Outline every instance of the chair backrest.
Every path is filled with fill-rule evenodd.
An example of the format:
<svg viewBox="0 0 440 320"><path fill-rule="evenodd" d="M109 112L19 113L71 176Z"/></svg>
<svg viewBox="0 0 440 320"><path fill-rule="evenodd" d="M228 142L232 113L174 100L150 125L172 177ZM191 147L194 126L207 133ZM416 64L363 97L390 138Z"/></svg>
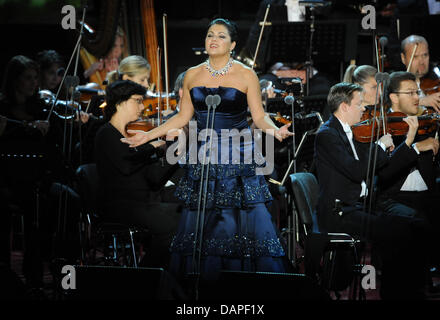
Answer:
<svg viewBox="0 0 440 320"><path fill-rule="evenodd" d="M318 183L315 176L311 173L305 172L290 174L292 192L293 192L294 201L298 212L299 217L301 221L305 226L307 231L311 231L318 228L314 224L314 220L313 218L317 203L318 198L319 188Z"/></svg>
<svg viewBox="0 0 440 320"><path fill-rule="evenodd" d="M96 211L97 209L98 198L99 186L99 177L95 163L87 163L89 164L84 164L78 167L76 174L80 196L82 201L83 207L89 210Z"/></svg>

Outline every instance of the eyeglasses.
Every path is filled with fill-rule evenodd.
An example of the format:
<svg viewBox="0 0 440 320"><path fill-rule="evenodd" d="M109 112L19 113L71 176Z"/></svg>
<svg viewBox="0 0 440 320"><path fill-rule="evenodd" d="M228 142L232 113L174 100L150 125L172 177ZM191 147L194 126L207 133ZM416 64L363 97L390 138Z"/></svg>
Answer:
<svg viewBox="0 0 440 320"><path fill-rule="evenodd" d="M397 94L403 94L414 95L418 95L416 96L420 95L421 91L422 90L418 90L414 91L408 91L396 92L393 93Z"/></svg>
<svg viewBox="0 0 440 320"><path fill-rule="evenodd" d="M137 104L143 104L143 100L145 99L142 98L129 98L137 102Z"/></svg>

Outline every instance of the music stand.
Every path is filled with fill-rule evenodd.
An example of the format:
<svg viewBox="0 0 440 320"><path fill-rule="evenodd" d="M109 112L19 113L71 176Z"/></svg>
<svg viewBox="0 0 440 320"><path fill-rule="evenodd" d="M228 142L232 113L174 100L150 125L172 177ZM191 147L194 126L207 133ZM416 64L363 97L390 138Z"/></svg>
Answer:
<svg viewBox="0 0 440 320"><path fill-rule="evenodd" d="M355 58L357 49L357 35L360 22L359 19L349 20L315 21L312 42L311 58L314 63L331 63L335 61L341 61L341 64ZM272 65L277 62L305 62L309 61L310 43L310 21L300 22L281 22L277 21L272 23L268 30L268 47L265 57L265 65ZM306 94L308 95L308 89Z"/></svg>

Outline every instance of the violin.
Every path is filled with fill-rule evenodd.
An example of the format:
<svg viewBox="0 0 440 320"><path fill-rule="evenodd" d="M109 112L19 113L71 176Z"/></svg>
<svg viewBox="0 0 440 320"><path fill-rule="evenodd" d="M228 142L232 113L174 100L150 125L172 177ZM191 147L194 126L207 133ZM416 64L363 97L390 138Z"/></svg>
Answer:
<svg viewBox="0 0 440 320"><path fill-rule="evenodd" d="M83 86L78 86L74 89L80 93L79 101L82 103L88 103L94 95L105 95L105 91L99 88L97 84L95 83L89 83Z"/></svg>
<svg viewBox="0 0 440 320"><path fill-rule="evenodd" d="M420 88L425 94L426 95L430 95L435 93L440 92L440 78L435 79L429 78L425 78L420 80Z"/></svg>
<svg viewBox="0 0 440 320"><path fill-rule="evenodd" d="M162 111L166 110L168 108L167 103L167 96L170 109L175 110L177 105L177 97L174 93L168 94L170 95L162 94L160 96L156 93L147 92L147 94L143 101L145 108L142 115L146 118L157 114L159 110Z"/></svg>
<svg viewBox="0 0 440 320"><path fill-rule="evenodd" d="M408 124L402 120L408 116L401 112L393 112L385 115L384 119L380 116L380 112L378 111L374 114L370 105L364 113L360 122L352 126L352 131L355 139L359 142L366 143L371 141L371 135L373 131L373 140L374 142L381 136L388 133L394 136L399 136L406 135L409 129ZM428 134L437 130L440 119L440 114L436 113L433 109L424 107L419 107L419 112L417 116L419 124L417 135L423 135ZM378 137L376 133L379 128L379 137Z"/></svg>
<svg viewBox="0 0 440 320"><path fill-rule="evenodd" d="M155 118L150 118L148 119L139 119L135 121L128 123L126 127L126 130L140 130L146 132L147 132L155 128L159 125L159 121ZM131 136L133 135L128 134Z"/></svg>
<svg viewBox="0 0 440 320"><path fill-rule="evenodd" d="M292 121L285 117L281 116L280 112L277 112L275 116L273 116L274 120L275 120L285 125L287 124L291 124L292 122Z"/></svg>

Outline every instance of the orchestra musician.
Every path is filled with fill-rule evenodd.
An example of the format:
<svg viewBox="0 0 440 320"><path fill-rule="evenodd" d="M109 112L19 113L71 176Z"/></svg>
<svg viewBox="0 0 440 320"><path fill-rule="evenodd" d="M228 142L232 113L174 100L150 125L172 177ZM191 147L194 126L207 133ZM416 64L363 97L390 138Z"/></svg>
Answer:
<svg viewBox="0 0 440 320"><path fill-rule="evenodd" d="M369 65L365 65L357 66L353 64L347 68L342 82L353 83L361 85L363 89L363 93L362 106L371 106L376 103L377 83L375 76L377 72L377 69Z"/></svg>
<svg viewBox="0 0 440 320"><path fill-rule="evenodd" d="M401 61L406 66L407 70L415 75L416 79L416 83L419 89L423 89L422 86L425 79L437 80L440 76L433 72L435 66L430 63L429 45L426 39L419 35L410 35L401 42ZM440 112L440 92L435 92L431 94L427 94L422 91L419 91L419 102L421 106L426 106L433 107L438 112Z"/></svg>
<svg viewBox="0 0 440 320"><path fill-rule="evenodd" d="M121 138L129 136L126 130L128 123L137 119L144 109L143 98L146 92L145 87L130 80L118 80L108 85L106 89L106 100L107 104L104 110L106 123L100 127L95 138L95 158L100 181L100 206L103 212L103 220L107 222L115 222L144 227L148 229L151 236L151 241L147 246L146 253L140 264L149 267L167 267L169 260L169 246L177 226L178 204L168 203L162 203L154 195L154 191L158 191L174 171L168 171L168 177L157 177L151 165L164 155L164 141L154 141L137 148L131 148L127 145L120 142Z"/></svg>
<svg viewBox="0 0 440 320"><path fill-rule="evenodd" d="M377 250L382 262L381 299L424 299L425 272L427 267L423 264L424 256L408 258L408 252L414 252L410 248L416 245L417 234L413 227L418 221L411 217L384 214L379 211L366 212L363 206L364 198L371 195L365 180L367 175L370 143L359 143L353 139L353 133L350 127L360 120L362 114L365 109L362 105L362 99L363 89L359 84L339 83L332 87L328 96L328 105L332 114L329 120L319 129L315 143L315 160L319 185L319 195L317 209L317 219L320 232L344 232L373 243L373 250ZM417 130L417 122L413 119L405 119L410 128L406 140L395 149L392 157L388 158L386 150L394 145L390 135L384 135L379 139L378 154L376 162L376 170L398 170L405 165L405 160L411 152L410 148ZM341 201L341 209L337 205L336 200ZM403 284L401 280L403 276L406 280ZM403 267L401 260L406 262ZM393 162L393 166L386 165Z"/></svg>
<svg viewBox="0 0 440 320"><path fill-rule="evenodd" d="M407 158L408 165L405 169L398 172L393 178L387 177L386 181L382 181L380 185L385 197L394 199L397 201L408 204L411 208L420 208L420 206L429 205L426 200L429 194L436 192L436 179L435 163L432 157L438 153L439 145L438 138L433 137L435 130L432 134L422 135L417 135L414 141L411 145L411 150L410 157ZM408 116L417 116L419 112L419 105L418 88L416 82L416 78L412 73L400 71L391 74L389 83L387 87L387 95L391 105L389 112L400 112ZM406 136L394 136L393 139L397 142L404 139Z"/></svg>
<svg viewBox="0 0 440 320"><path fill-rule="evenodd" d="M43 279L43 260L50 255L50 244L51 233L41 231L50 225L50 220L47 200L50 186L59 167L56 163L61 163L56 142L57 130L46 119L47 115L44 111L45 105L39 97L38 92L39 68L37 63L26 56L20 55L11 58L7 65L3 81L0 103L0 113L6 121L0 140L0 147L3 156L0 158L2 187L2 202L6 203L5 224L8 216L14 213L24 217L24 236L25 245L23 265L23 271L28 288L41 288Z"/></svg>
<svg viewBox="0 0 440 320"><path fill-rule="evenodd" d="M114 38L114 42L112 47L108 53L103 57L98 60L89 53L86 48L81 48L80 55L81 53L81 61L85 69L83 75L85 79L89 79L90 81L98 84L102 90L105 88L104 81L106 79L107 73L118 69L120 62L124 55L126 49L125 40L125 34L121 27L118 27Z"/></svg>
<svg viewBox="0 0 440 320"><path fill-rule="evenodd" d="M36 60L40 69L39 90L48 90L54 93L57 92L59 84L61 83L64 72L64 64L63 59L57 51L53 50L44 50L37 53Z"/></svg>

